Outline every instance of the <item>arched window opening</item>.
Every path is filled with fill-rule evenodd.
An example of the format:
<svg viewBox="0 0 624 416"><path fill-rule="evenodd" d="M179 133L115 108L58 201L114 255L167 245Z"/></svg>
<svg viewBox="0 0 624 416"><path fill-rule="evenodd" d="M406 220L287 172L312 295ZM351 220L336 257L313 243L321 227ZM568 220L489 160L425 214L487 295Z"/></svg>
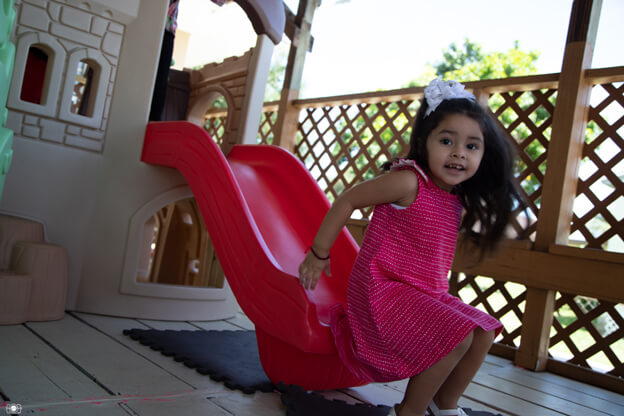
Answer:
<svg viewBox="0 0 624 416"><path fill-rule="evenodd" d="M48 70L49 55L44 49L39 46L34 45L29 48L26 63L20 95L20 100L41 105L43 104L42 99L46 85L46 81Z"/></svg>
<svg viewBox="0 0 624 416"><path fill-rule="evenodd" d="M224 274L217 260L198 207L194 198L187 198L172 203L162 208L146 221L143 228L141 246L136 281L143 283L156 283L197 287L224 288Z"/></svg>
<svg viewBox="0 0 624 416"><path fill-rule="evenodd" d="M214 93L212 102L205 112L202 125L204 128L217 144L221 145L225 137L228 108L227 101L223 95L216 93Z"/></svg>
<svg viewBox="0 0 624 416"><path fill-rule="evenodd" d="M94 92L95 74L96 76L95 66L92 62L85 60L81 60L77 65L75 80L72 92L71 105L70 111L75 114L90 117L93 115Z"/></svg>

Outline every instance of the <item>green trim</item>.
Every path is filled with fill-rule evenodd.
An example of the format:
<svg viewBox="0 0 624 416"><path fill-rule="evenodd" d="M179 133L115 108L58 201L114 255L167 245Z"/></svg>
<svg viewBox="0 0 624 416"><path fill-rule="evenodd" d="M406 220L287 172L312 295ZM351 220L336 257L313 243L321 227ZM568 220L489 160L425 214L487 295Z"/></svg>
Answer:
<svg viewBox="0 0 624 416"><path fill-rule="evenodd" d="M12 0L0 0L0 197L1 197L4 185L5 178L11 162L13 153L12 146L13 131L5 128L8 111L6 107L6 103L14 67L15 51L15 45L10 41L10 37L15 19L16 14Z"/></svg>

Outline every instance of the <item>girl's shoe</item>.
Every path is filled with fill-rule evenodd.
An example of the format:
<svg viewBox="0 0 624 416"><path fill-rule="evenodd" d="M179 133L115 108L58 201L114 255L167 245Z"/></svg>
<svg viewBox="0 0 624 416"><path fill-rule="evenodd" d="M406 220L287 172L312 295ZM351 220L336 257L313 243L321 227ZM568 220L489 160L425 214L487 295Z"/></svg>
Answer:
<svg viewBox="0 0 624 416"><path fill-rule="evenodd" d="M456 409L439 409L432 399L429 405L428 410L429 414L433 416L468 416L466 412L465 412L459 407Z"/></svg>

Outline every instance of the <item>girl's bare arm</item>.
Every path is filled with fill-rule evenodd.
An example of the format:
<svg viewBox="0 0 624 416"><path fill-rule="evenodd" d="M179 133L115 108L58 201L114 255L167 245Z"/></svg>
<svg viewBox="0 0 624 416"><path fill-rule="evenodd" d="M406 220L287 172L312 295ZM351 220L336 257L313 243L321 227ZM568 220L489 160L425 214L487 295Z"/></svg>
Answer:
<svg viewBox="0 0 624 416"><path fill-rule="evenodd" d="M386 203L396 203L407 207L415 200L418 189L418 180L414 173L408 170L402 170L392 172L361 183L343 193L334 203L325 217L317 233L312 248L319 257L327 257L331 247L342 229L347 223L355 209ZM314 289L322 272L330 275L329 266L331 261L318 259L313 253L309 252L299 267L299 275L302 285L307 289Z"/></svg>

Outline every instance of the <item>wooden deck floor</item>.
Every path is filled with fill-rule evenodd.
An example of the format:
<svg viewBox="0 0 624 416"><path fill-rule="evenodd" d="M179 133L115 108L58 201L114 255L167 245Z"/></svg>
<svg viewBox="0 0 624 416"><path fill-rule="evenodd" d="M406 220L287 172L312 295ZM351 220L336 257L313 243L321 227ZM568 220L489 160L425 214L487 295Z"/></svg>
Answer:
<svg viewBox="0 0 624 416"><path fill-rule="evenodd" d="M170 322L127 319L68 312L63 320L0 327L0 402L22 404L22 414L42 414L48 416L107 415L205 415L276 416L286 414L278 393L257 393L249 395L229 390L222 385L124 336L121 330L131 328L181 329L205 330L214 329L252 329L253 325L241 314L229 320L209 322ZM461 402L463 406L510 415L601 415L624 415L624 396L546 373L534 373L514 367L510 361L489 355ZM326 397L355 402L361 401L390 405L401 399L405 381L386 384L374 384L358 388L323 392Z"/></svg>

